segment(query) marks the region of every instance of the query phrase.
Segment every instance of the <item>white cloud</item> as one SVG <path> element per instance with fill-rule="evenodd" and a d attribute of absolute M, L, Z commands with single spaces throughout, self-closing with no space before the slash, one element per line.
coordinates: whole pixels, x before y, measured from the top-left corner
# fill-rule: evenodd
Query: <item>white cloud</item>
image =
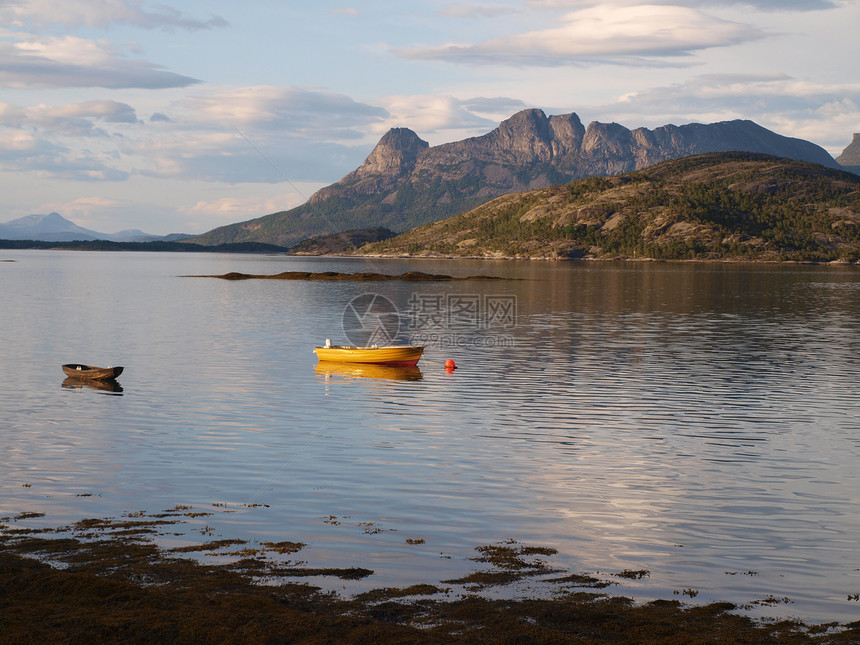
<path fill-rule="evenodd" d="M 378 101 L 385 109 L 389 116 L 386 120 L 373 126 L 374 133 L 380 135 L 392 127 L 407 127 L 413 130 L 423 138 L 434 144 L 441 138 L 446 141 L 470 136 L 478 132 L 485 132 L 495 126 L 495 121 L 480 116 L 467 107 L 468 103 L 449 96 L 419 95 L 396 95 L 380 98 Z M 451 136 L 456 132 L 460 136 Z"/>
<path fill-rule="evenodd" d="M 713 6 L 717 5 L 730 6 L 748 7 L 764 11 L 786 12 L 791 11 L 797 11 L 802 12 L 838 8 L 841 4 L 845 4 L 845 0 L 698 0 L 695 4 L 703 6 Z M 673 2 L 669 0 L 669 4 L 691 4 L 683 0 L 677 0 Z"/>
<path fill-rule="evenodd" d="M 23 107 L 0 102 L 0 170 L 17 173 L 32 172 L 42 179 L 71 179 L 85 181 L 122 181 L 128 177 L 128 172 L 119 165 L 120 156 L 111 140 L 113 135 L 104 129 L 108 124 L 112 128 L 134 127 L 138 122 L 134 109 L 124 103 L 104 100 L 69 104 L 58 107 L 39 105 Z M 89 139 L 85 147 L 79 146 L 84 139 Z"/>
<path fill-rule="evenodd" d="M 30 173 L 41 180 L 71 180 L 88 182 L 97 181 L 122 181 L 128 178 L 128 173 L 111 165 L 101 155 L 88 153 L 74 153 L 64 146 L 21 132 L 12 132 L 0 130 L 0 171 L 14 173 Z"/>
<path fill-rule="evenodd" d="M 186 97 L 176 107 L 185 114 L 186 119 L 232 128 L 236 126 L 283 131 L 288 131 L 294 136 L 307 136 L 315 139 L 330 140 L 356 139 L 364 136 L 364 126 L 382 121 L 387 115 L 384 109 L 354 100 L 346 95 L 294 87 L 256 86 L 240 88 L 215 88 Z"/>
<path fill-rule="evenodd" d="M 129 0 L 64 0 L 60 2 L 53 0 L 14 0 L 9 2 L 0 3 L 0 24 L 29 29 L 37 29 L 55 26 L 61 26 L 68 29 L 83 27 L 105 27 L 115 24 L 126 24 L 148 29 L 170 29 L 179 28 L 189 30 L 209 29 L 223 27 L 228 25 L 223 18 L 216 16 L 203 20 L 190 17 L 178 10 L 161 4 L 156 11 L 148 11 L 143 8 L 144 2 Z"/>
<path fill-rule="evenodd" d="M 98 156 L 88 153 L 73 154 L 67 147 L 59 143 L 46 140 L 29 131 L 23 130 L 0 129 L 0 171 L 18 173 L 32 172 L 41 179 L 75 179 L 83 181 L 104 180 L 114 181 L 127 178 L 127 174 L 104 163 Z"/>
<path fill-rule="evenodd" d="M 46 154 L 57 149 L 53 146 L 47 146 L 45 142 L 41 140 L 31 132 L 21 131 L 0 130 L 0 165 L 5 160 L 19 160 L 23 157 L 28 156 Z M 12 114 L 4 103 L 0 108 L 0 117 L 6 118 Z"/>
<path fill-rule="evenodd" d="M 711 8 L 718 6 L 749 8 L 765 11 L 792 12 L 796 11 L 800 12 L 833 9 L 844 5 L 854 0 L 662 0 L 659 4 L 666 5 Z M 552 10 L 593 6 L 598 3 L 593 0 L 529 0 L 526 5 L 533 8 Z M 610 4 L 621 7 L 642 4 L 641 0 L 604 0 L 600 4 L 606 5 Z"/>
<path fill-rule="evenodd" d="M 212 87 L 181 98 L 167 108 L 158 110 L 159 117 L 153 126 L 139 131 L 121 143 L 124 154 L 134 158 L 137 172 L 148 177 L 188 179 L 227 183 L 335 180 L 358 165 L 367 153 L 368 137 L 376 124 L 383 123 L 389 115 L 384 108 L 356 101 L 345 95 L 294 87 L 255 86 L 238 88 Z"/>
<path fill-rule="evenodd" d="M 718 18 L 690 8 L 660 5 L 621 6 L 605 4 L 567 13 L 557 27 L 511 35 L 477 43 L 451 44 L 395 50 L 395 54 L 405 58 L 443 61 L 456 63 L 553 66 L 566 64 L 609 63 L 629 64 L 646 59 L 687 56 L 698 50 L 737 44 L 763 38 L 763 33 L 754 27 Z"/>
<path fill-rule="evenodd" d="M 95 100 L 81 103 L 67 105 L 53 112 L 60 117 L 71 118 L 75 117 L 94 118 L 113 123 L 137 123 L 138 121 L 134 108 L 125 103 L 109 100 Z"/>
<path fill-rule="evenodd" d="M 0 126 L 20 131 L 29 131 L 31 136 L 38 136 L 48 140 L 61 136 L 70 137 L 110 137 L 109 133 L 102 128 L 96 126 L 96 121 L 117 124 L 133 124 L 138 122 L 134 109 L 125 103 L 104 100 L 70 104 L 56 108 L 44 105 L 22 107 L 0 102 Z"/>
<path fill-rule="evenodd" d="M 300 205 L 306 201 L 306 197 L 297 193 L 289 193 L 274 196 L 261 198 L 257 197 L 223 197 L 208 201 L 200 201 L 192 206 L 181 208 L 180 212 L 191 215 L 204 215 L 222 219 L 228 222 L 232 222 L 238 219 L 251 218 L 276 212 L 287 210 Z"/>
<path fill-rule="evenodd" d="M 0 169 L 38 172 L 42 177 L 58 179 L 76 177 L 87 180 L 123 180 L 134 174 L 150 177 L 225 183 L 300 181 L 333 181 L 358 166 L 373 143 L 373 124 L 382 123 L 389 116 L 384 108 L 355 101 L 348 96 L 305 89 L 268 87 L 210 88 L 165 105 L 149 102 L 147 112 L 154 114 L 147 123 L 138 117 L 136 109 L 127 103 L 101 100 L 54 106 L 47 105 L 21 106 L 0 102 Z"/>
<path fill-rule="evenodd" d="M 7 31 L 0 33 L 0 85 L 15 88 L 49 88 L 100 87 L 113 89 L 130 88 L 158 89 L 172 87 L 183 87 L 200 82 L 195 79 L 162 69 L 158 66 L 143 60 L 125 59 L 108 40 L 93 40 L 70 36 L 55 37 L 16 33 Z"/>
<path fill-rule="evenodd" d="M 46 209 L 52 211 L 62 213 L 65 217 L 74 219 L 76 222 L 80 219 L 89 220 L 94 214 L 114 209 L 121 204 L 118 201 L 98 196 L 84 196 L 67 202 L 46 204 Z"/>

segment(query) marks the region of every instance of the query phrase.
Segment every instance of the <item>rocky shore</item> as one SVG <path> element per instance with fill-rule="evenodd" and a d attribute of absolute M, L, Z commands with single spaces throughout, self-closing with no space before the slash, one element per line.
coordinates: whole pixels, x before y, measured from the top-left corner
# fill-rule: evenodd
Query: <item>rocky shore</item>
<path fill-rule="evenodd" d="M 605 583 L 595 577 L 551 569 L 545 559 L 554 549 L 521 545 L 513 541 L 477 547 L 475 560 L 482 567 L 462 579 L 372 590 L 347 599 L 305 581 L 322 577 L 353 579 L 373 575 L 363 567 L 340 569 L 310 568 L 287 559 L 306 545 L 289 541 L 248 544 L 241 540 L 219 540 L 173 549 L 158 548 L 152 536 L 198 513 L 183 505 L 156 515 L 133 514 L 120 520 L 85 519 L 65 528 L 24 528 L 25 520 L 41 516 L 36 512 L 0 519 L 0 643 L 520 643 L 672 643 L 841 644 L 860 642 L 860 623 L 811 625 L 789 620 L 757 621 L 737 613 L 730 602 L 690 607 L 673 598 L 644 604 L 602 593 Z M 487 588 L 508 585 L 536 574 L 552 574 L 556 592 L 541 598 L 493 599 L 481 592 Z M 206 564 L 185 556 L 231 554 L 231 562 Z M 644 572 L 625 572 L 628 576 L 648 575 Z"/>

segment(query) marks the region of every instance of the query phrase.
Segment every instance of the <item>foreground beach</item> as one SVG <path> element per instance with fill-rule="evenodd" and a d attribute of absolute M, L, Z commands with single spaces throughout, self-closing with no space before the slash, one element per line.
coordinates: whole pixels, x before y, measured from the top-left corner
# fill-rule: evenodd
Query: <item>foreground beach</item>
<path fill-rule="evenodd" d="M 2 525 L 0 548 L 0 643 L 57 643 L 288 643 L 358 642 L 375 643 L 570 643 L 593 642 L 632 643 L 856 643 L 860 638 L 860 623 L 808 625 L 793 621 L 758 621 L 732 612 L 737 608 L 729 602 L 692 607 L 675 600 L 660 600 L 644 604 L 600 593 L 601 580 L 558 571 L 558 591 L 547 598 L 489 599 L 480 590 L 512 583 L 527 576 L 550 571 L 540 559 L 554 550 L 508 543 L 478 547 L 479 560 L 491 568 L 448 583 L 463 585 L 471 592 L 454 594 L 436 584 L 421 584 L 401 589 L 376 589 L 348 599 L 294 579 L 320 576 L 353 579 L 371 575 L 368 569 L 310 569 L 265 554 L 290 555 L 305 546 L 294 542 L 264 543 L 232 552 L 241 558 L 228 564 L 202 564 L 179 554 L 240 547 L 241 540 L 229 540 L 164 551 L 146 538 L 175 520 L 163 519 L 83 520 L 70 527 L 31 529 Z M 3 521 L 26 519 L 39 514 L 23 514 Z"/>

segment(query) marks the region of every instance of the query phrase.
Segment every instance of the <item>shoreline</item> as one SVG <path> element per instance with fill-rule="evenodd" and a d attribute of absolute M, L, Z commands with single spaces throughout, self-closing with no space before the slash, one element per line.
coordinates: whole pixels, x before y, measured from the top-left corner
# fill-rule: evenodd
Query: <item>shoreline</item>
<path fill-rule="evenodd" d="M 187 253 L 210 253 L 226 255 L 264 255 L 306 259 L 313 258 L 339 259 L 343 258 L 356 259 L 431 260 L 467 260 L 561 262 L 579 263 L 600 262 L 610 263 L 618 262 L 674 264 L 783 265 L 835 266 L 860 266 L 860 260 L 853 261 L 845 259 L 825 260 L 785 260 L 761 258 L 700 258 L 668 259 L 618 256 L 612 257 L 567 257 L 555 255 L 507 255 L 503 254 L 461 255 L 425 253 L 359 253 L 347 251 L 328 254 L 304 253 L 291 253 L 287 250 L 282 251 L 262 250 L 258 251 L 240 250 L 226 250 L 216 247 L 203 247 L 192 249 L 94 248 L 58 247 L 4 247 L 0 244 L 0 250 L 19 251 L 79 251 L 112 252 Z M 220 276 L 184 276 L 188 277 L 222 277 Z M 13 262 L 16 260 L 4 259 L 1 262 Z"/>
<path fill-rule="evenodd" d="M 218 540 L 169 549 L 156 546 L 153 537 L 196 515 L 190 506 L 177 506 L 157 515 L 130 514 L 121 519 L 83 519 L 71 526 L 33 529 L 8 524 L 43 517 L 40 512 L 0 518 L 0 571 L 2 642 L 112 642 L 135 643 L 178 642 L 366 642 L 383 643 L 492 642 L 733 643 L 856 643 L 860 637 L 860 622 L 811 624 L 789 619 L 757 619 L 739 614 L 737 605 L 727 602 L 688 606 L 676 598 L 641 602 L 600 591 L 612 582 L 551 567 L 546 560 L 555 549 L 520 544 L 512 540 L 476 547 L 477 570 L 459 579 L 416 584 L 403 588 L 375 588 L 346 598 L 307 581 L 317 579 L 358 580 L 373 574 L 366 568 L 310 568 L 294 558 L 306 545 L 298 542 L 265 542 L 249 545 L 242 540 Z M 550 576 L 551 594 L 509 598 L 491 597 L 487 590 L 504 590 L 539 575 Z M 232 562 L 200 562 L 185 554 L 234 556 Z M 614 575 L 634 579 L 648 575 L 648 571 L 626 571 Z"/>
<path fill-rule="evenodd" d="M 512 261 L 563 262 L 576 263 L 603 262 L 608 263 L 619 262 L 673 264 L 727 264 L 736 265 L 745 264 L 832 266 L 860 266 L 860 261 L 840 260 L 821 261 L 807 260 L 782 260 L 725 258 L 667 259 L 619 257 L 587 257 L 577 258 L 542 256 L 477 255 L 470 255 L 466 256 L 445 254 L 410 254 L 345 254 L 308 256 L 304 257 L 351 258 L 414 260 L 489 260 Z"/>

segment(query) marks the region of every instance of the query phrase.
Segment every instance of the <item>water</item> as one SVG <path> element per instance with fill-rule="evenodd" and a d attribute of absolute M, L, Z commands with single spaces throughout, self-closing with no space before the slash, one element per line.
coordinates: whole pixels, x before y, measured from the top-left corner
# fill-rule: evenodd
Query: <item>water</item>
<path fill-rule="evenodd" d="M 222 538 L 306 541 L 299 558 L 315 566 L 365 566 L 376 573 L 361 583 L 336 582 L 343 589 L 435 582 L 473 571 L 474 547 L 507 539 L 559 549 L 552 564 L 616 581 L 609 593 L 701 603 L 724 600 L 747 606 L 751 615 L 848 622 L 860 618 L 860 558 L 855 541 L 860 529 L 860 397 L 856 376 L 860 337 L 860 272 L 851 267 L 598 263 L 393 261 L 220 255 L 2 251 L 0 267 L 0 330 L 2 334 L 0 516 L 37 511 L 47 515 L 17 525 L 55 526 L 87 517 L 118 517 L 139 511 L 155 513 L 183 504 L 210 513 L 158 538 L 168 547 Z M 343 343 L 342 313 L 352 298 L 370 292 L 386 296 L 404 315 L 401 338 L 413 333 L 419 302 L 473 303 L 483 315 L 493 302 L 517 305 L 479 326 L 467 308 L 429 328 L 450 346 L 429 348 L 418 372 L 359 375 L 349 370 L 319 369 L 311 348 L 327 337 Z M 191 274 L 276 273 L 287 270 L 424 271 L 464 276 L 482 273 L 512 278 L 497 282 L 403 283 L 240 281 L 182 277 Z M 62 387 L 61 363 L 124 364 L 120 392 Z M 613 574 L 644 569 L 651 575 L 631 582 Z M 446 358 L 457 360 L 456 373 L 443 370 Z"/>

